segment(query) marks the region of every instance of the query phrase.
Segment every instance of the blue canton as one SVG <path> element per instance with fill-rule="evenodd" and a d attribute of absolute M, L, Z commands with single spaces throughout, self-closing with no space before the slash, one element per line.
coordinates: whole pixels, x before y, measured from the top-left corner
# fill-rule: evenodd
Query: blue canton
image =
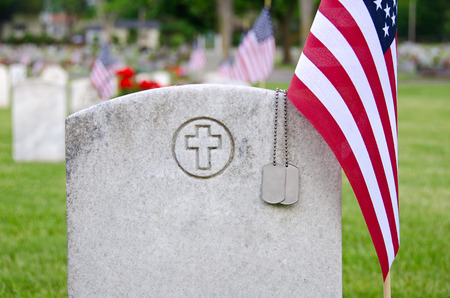
<path fill-rule="evenodd" d="M 102 47 L 100 55 L 100 59 L 105 67 L 108 67 L 113 64 L 113 62 L 110 53 L 109 45 L 108 43 L 104 43 Z"/>
<path fill-rule="evenodd" d="M 269 9 L 265 7 L 255 22 L 253 28 L 254 32 L 259 43 L 260 42 L 268 38 L 273 35 L 273 30 Z"/>
<path fill-rule="evenodd" d="M 363 0 L 370 14 L 375 27 L 377 31 L 380 43 L 384 53 L 388 50 L 395 38 L 397 30 L 397 21 L 398 5 L 397 0 Z"/>

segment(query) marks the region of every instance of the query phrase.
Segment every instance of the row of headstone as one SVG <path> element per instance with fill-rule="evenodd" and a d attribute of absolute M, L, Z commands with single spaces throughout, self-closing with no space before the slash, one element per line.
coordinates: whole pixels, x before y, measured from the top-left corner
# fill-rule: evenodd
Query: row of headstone
<path fill-rule="evenodd" d="M 73 79 L 68 89 L 68 73 L 58 65 L 51 65 L 46 67 L 39 77 L 26 78 L 26 68 L 12 65 L 8 69 L 4 66 L 0 68 L 0 76 L 2 107 L 9 107 L 9 94 L 8 79 L 11 78 L 12 94 L 13 160 L 18 161 L 43 161 L 56 162 L 65 160 L 64 131 L 65 119 L 68 113 L 75 112 L 101 102 L 99 97 L 89 78 Z M 68 101 L 68 92 L 70 93 L 70 101 Z M 70 103 L 68 112 L 68 102 Z"/>
<path fill-rule="evenodd" d="M 169 86 L 171 83 L 171 77 L 169 73 L 165 71 L 154 71 L 156 72 L 148 73 L 140 73 L 136 75 L 136 81 L 139 82 L 145 80 L 149 81 L 153 81 L 160 85 L 161 86 Z"/>
<path fill-rule="evenodd" d="M 9 107 L 10 103 L 10 91 L 11 85 L 10 76 L 8 72 L 8 68 L 4 65 L 0 63 L 0 108 L 5 108 Z"/>
<path fill-rule="evenodd" d="M 71 115 L 66 120 L 66 156 L 68 255 L 68 297 L 342 297 L 341 212 L 341 168 L 328 146 L 308 121 L 289 102 L 287 109 L 289 161 L 299 169 L 299 178 L 293 181 L 299 191 L 297 204 L 289 206 L 267 204 L 261 200 L 262 168 L 272 162 L 275 92 L 259 88 L 221 85 L 188 85 L 149 90 L 114 99 Z M 283 149 L 278 147 L 277 159 L 281 160 Z"/>
<path fill-rule="evenodd" d="M 9 68 L 2 64 L 0 64 L 0 108 L 6 108 L 10 106 L 10 96 L 11 88 L 15 86 L 26 79 L 27 75 L 27 70 L 25 65 L 21 64 L 13 64 L 9 66 Z"/>
<path fill-rule="evenodd" d="M 64 122 L 67 114 L 66 101 L 66 86 L 39 78 L 32 78 L 24 81 L 15 86 L 13 90 L 12 120 L 13 134 L 13 159 L 16 161 L 48 161 L 53 162 L 65 160 L 64 139 Z"/>
<path fill-rule="evenodd" d="M 10 106 L 10 96 L 11 88 L 16 88 L 19 84 L 27 79 L 27 69 L 26 65 L 20 64 L 13 64 L 8 67 L 0 63 L 0 108 L 6 108 Z M 50 65 L 44 69 L 40 76 L 43 80 L 60 84 L 67 85 L 68 79 L 68 74 L 63 68 L 58 65 Z"/>
<path fill-rule="evenodd" d="M 16 75 L 16 82 L 13 87 L 13 103 L 12 107 L 13 129 L 13 158 L 17 161 L 61 161 L 65 160 L 64 145 L 64 120 L 67 115 L 67 107 L 70 114 L 102 102 L 89 78 L 81 78 L 72 80 L 68 88 L 68 74 L 63 68 L 57 65 L 50 65 L 44 69 L 39 77 L 18 81 Z M 151 79 L 162 85 L 170 85 L 170 75 L 165 72 L 156 72 L 151 75 Z M 67 91 L 71 95 L 68 101 Z"/>

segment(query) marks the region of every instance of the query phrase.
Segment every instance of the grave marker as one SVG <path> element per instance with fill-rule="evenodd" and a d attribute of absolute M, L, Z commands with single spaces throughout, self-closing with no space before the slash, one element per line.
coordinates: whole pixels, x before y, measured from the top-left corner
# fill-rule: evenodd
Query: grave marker
<path fill-rule="evenodd" d="M 0 108 L 8 108 L 10 104 L 10 75 L 7 66 L 0 64 Z"/>
<path fill-rule="evenodd" d="M 158 83 L 159 85 L 163 86 L 167 86 L 171 84 L 171 78 L 169 73 L 165 71 L 157 71 L 151 74 L 154 81 Z"/>
<path fill-rule="evenodd" d="M 13 88 L 13 103 L 12 108 L 13 130 L 13 157 L 15 161 L 50 161 L 53 162 L 65 160 L 64 123 L 66 115 L 66 95 L 64 86 L 36 78 L 23 81 Z"/>
<path fill-rule="evenodd" d="M 26 79 L 27 77 L 27 69 L 25 65 L 21 64 L 13 64 L 9 66 L 10 73 L 11 85 L 13 87 L 15 86 Z"/>
<path fill-rule="evenodd" d="M 148 90 L 111 100 L 71 115 L 66 120 L 67 221 L 68 235 L 68 297 L 117 296 L 190 297 L 338 297 L 342 295 L 341 215 L 341 168 L 328 146 L 304 117 L 292 105 L 288 106 L 288 137 L 290 161 L 300 169 L 299 202 L 291 206 L 271 205 L 261 201 L 262 167 L 272 160 L 274 105 L 275 91 L 249 87 L 232 87 L 220 85 L 188 85 Z"/>
<path fill-rule="evenodd" d="M 101 102 L 101 100 L 96 89 L 93 86 L 89 78 L 81 78 L 79 79 L 75 79 L 71 81 L 70 86 L 70 92 L 71 96 L 70 105 L 70 109 L 71 113 L 73 113 Z"/>
<path fill-rule="evenodd" d="M 63 85 L 67 85 L 69 76 L 67 72 L 60 66 L 56 64 L 46 66 L 43 70 L 40 76 L 40 78 L 46 81 L 50 81 L 59 84 Z"/>

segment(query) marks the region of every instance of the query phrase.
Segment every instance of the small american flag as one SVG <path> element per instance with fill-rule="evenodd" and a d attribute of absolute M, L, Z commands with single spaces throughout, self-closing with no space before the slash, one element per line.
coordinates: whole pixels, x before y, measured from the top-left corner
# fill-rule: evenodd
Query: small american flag
<path fill-rule="evenodd" d="M 200 47 L 197 43 L 194 43 L 194 48 L 190 56 L 188 67 L 189 71 L 195 71 L 201 69 L 205 67 L 207 63 L 206 57 L 204 49 Z"/>
<path fill-rule="evenodd" d="M 32 68 L 32 72 L 31 72 L 33 76 L 37 76 L 43 68 L 44 66 L 44 61 L 41 59 L 37 59 L 33 64 Z"/>
<path fill-rule="evenodd" d="M 106 100 L 112 97 L 117 93 L 117 89 L 115 77 L 115 73 L 112 60 L 110 54 L 109 45 L 105 43 L 102 48 L 100 56 L 96 59 L 92 68 L 90 75 L 90 79 L 93 85 L 99 93 L 101 99 Z"/>
<path fill-rule="evenodd" d="M 31 57 L 30 54 L 27 49 L 25 49 L 20 58 L 20 63 L 27 66 L 29 65 L 31 61 Z"/>
<path fill-rule="evenodd" d="M 222 76 L 227 78 L 231 78 L 232 76 L 232 72 L 233 60 L 231 56 L 230 56 L 220 64 L 217 70 L 217 74 L 218 73 Z"/>
<path fill-rule="evenodd" d="M 269 76 L 273 69 L 274 65 L 276 48 L 269 8 L 265 7 L 255 22 L 253 27 L 245 36 L 242 40 L 238 48 L 234 64 L 234 78 L 240 80 L 246 80 L 252 83 L 254 83 L 265 80 Z"/>
<path fill-rule="evenodd" d="M 320 5 L 288 91 L 288 98 L 312 124 L 324 138 L 336 156 L 348 178 L 357 198 L 377 253 L 384 279 L 385 279 L 398 252 L 400 241 L 398 190 L 397 101 L 397 55 L 396 34 L 397 0 L 322 0 Z"/>

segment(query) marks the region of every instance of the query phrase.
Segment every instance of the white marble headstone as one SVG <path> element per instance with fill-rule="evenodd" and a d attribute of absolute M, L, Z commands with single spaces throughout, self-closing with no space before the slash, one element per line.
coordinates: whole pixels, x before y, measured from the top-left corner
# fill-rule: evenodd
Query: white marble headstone
<path fill-rule="evenodd" d="M 149 90 L 114 99 L 73 114 L 66 119 L 67 218 L 68 240 L 68 297 L 340 297 L 342 293 L 341 228 L 341 168 L 328 146 L 305 118 L 290 103 L 288 107 L 289 148 L 290 160 L 300 169 L 299 202 L 293 206 L 270 205 L 261 200 L 262 166 L 271 162 L 275 91 L 249 87 L 233 87 L 221 85 L 188 85 Z"/>
<path fill-rule="evenodd" d="M 27 77 L 27 69 L 25 65 L 21 64 L 13 64 L 9 66 L 10 76 L 11 82 L 11 86 L 15 86 L 26 79 Z"/>
<path fill-rule="evenodd" d="M 60 66 L 56 64 L 51 64 L 53 65 L 46 66 L 41 73 L 40 78 L 44 80 L 52 82 L 63 85 L 67 85 L 69 76 L 67 72 Z"/>
<path fill-rule="evenodd" d="M 89 78 L 82 78 L 78 79 L 75 79 L 70 82 L 70 92 L 71 96 L 70 101 L 70 109 L 71 113 L 73 113 L 101 102 L 101 100 L 96 89 L 93 86 Z"/>
<path fill-rule="evenodd" d="M 137 83 L 139 83 L 143 81 L 152 81 L 153 79 L 152 75 L 149 73 L 148 73 L 142 72 L 144 73 L 140 73 L 136 74 L 135 78 Z"/>
<path fill-rule="evenodd" d="M 225 77 L 216 72 L 209 72 L 205 74 L 203 79 L 203 83 L 210 84 L 220 84 L 233 85 L 250 86 L 249 82 L 244 81 L 240 81 Z"/>
<path fill-rule="evenodd" d="M 10 103 L 10 87 L 11 89 L 10 80 L 10 75 L 7 66 L 0 64 L 0 108 L 5 108 L 9 107 Z"/>
<path fill-rule="evenodd" d="M 26 80 L 17 85 L 13 90 L 12 118 L 13 120 L 13 157 L 15 161 L 48 161 L 53 162 L 65 160 L 65 133 L 64 129 L 66 113 L 66 97 L 65 86 L 35 78 Z"/>
<path fill-rule="evenodd" d="M 151 74 L 152 78 L 152 79 L 160 85 L 163 86 L 167 86 L 171 84 L 171 77 L 169 73 L 165 71 L 157 71 Z"/>

